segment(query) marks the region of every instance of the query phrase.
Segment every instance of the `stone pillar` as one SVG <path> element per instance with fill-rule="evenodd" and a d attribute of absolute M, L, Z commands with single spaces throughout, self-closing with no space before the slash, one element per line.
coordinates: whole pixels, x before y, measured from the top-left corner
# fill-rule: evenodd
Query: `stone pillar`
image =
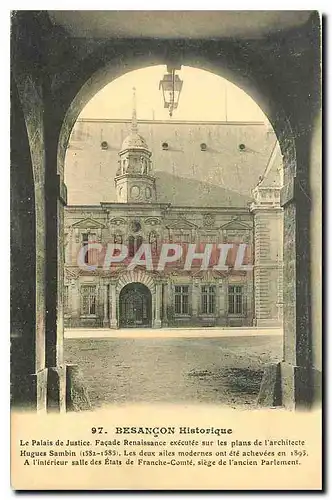
<path fill-rule="evenodd" d="M 309 258 L 310 249 L 308 244 L 309 238 L 308 230 L 310 213 L 310 205 L 304 181 L 294 177 L 282 188 L 281 203 L 284 209 L 284 305 L 283 309 L 284 327 L 284 354 L 283 361 L 280 366 L 281 370 L 281 393 L 282 403 L 289 408 L 295 408 L 310 405 L 312 387 L 311 372 L 312 352 L 310 322 L 310 296 L 308 292 L 310 288 L 309 275 L 310 271 Z"/>
<path fill-rule="evenodd" d="M 52 177 L 52 168 L 47 177 L 46 189 L 46 212 L 47 216 L 46 233 L 46 271 L 47 275 L 46 286 L 46 309 L 47 313 L 46 322 L 46 365 L 48 369 L 47 398 L 47 406 L 48 410 L 59 411 L 65 411 L 66 399 L 66 373 L 63 358 L 63 342 L 64 336 L 63 313 L 64 259 L 64 206 L 66 203 L 66 188 L 63 182 L 61 175 L 57 174 Z M 53 156 L 49 153 L 49 162 Z M 55 158 L 55 168 L 56 166 L 56 156 Z"/>
<path fill-rule="evenodd" d="M 155 305 L 155 314 L 153 322 L 153 328 L 161 328 L 161 309 L 162 305 L 161 288 L 162 287 L 161 283 L 157 282 L 156 281 Z"/>
<path fill-rule="evenodd" d="M 108 309 L 109 305 L 109 299 L 108 295 L 109 291 L 109 285 L 108 283 L 104 283 L 104 288 L 103 307 L 103 326 L 105 327 L 109 327 Z"/>
<path fill-rule="evenodd" d="M 193 320 L 197 322 L 197 317 L 199 313 L 200 307 L 199 301 L 200 299 L 200 281 L 198 280 L 193 280 L 192 285 L 192 312 Z"/>
<path fill-rule="evenodd" d="M 323 242 L 322 233 L 323 226 L 322 215 L 322 143 L 322 115 L 320 111 L 316 117 L 314 124 L 312 139 L 310 147 L 310 161 L 312 167 L 310 173 L 310 192 L 311 196 L 310 229 L 311 265 L 311 283 L 313 284 L 311 292 L 312 341 L 313 387 L 313 403 L 321 405 L 322 391 L 322 376 L 323 360 L 322 339 L 323 335 L 322 318 L 322 286 L 317 286 L 317 283 L 322 283 L 322 246 Z"/>
<path fill-rule="evenodd" d="M 68 235 L 68 239 L 67 258 L 67 265 L 71 265 L 72 264 L 74 260 L 73 251 L 73 241 L 74 237 L 73 228 L 69 228 Z"/>
<path fill-rule="evenodd" d="M 168 312 L 169 292 L 169 287 L 167 282 L 163 284 L 163 326 L 168 326 Z"/>
<path fill-rule="evenodd" d="M 75 327 L 79 326 L 80 318 L 80 293 L 79 286 L 80 288 L 79 278 L 72 282 L 71 283 L 72 294 L 71 309 L 71 314 L 73 322 L 73 326 L 75 326 Z"/>
<path fill-rule="evenodd" d="M 277 305 L 278 301 L 278 282 L 280 278 L 280 258 L 282 255 L 282 239 L 283 213 L 279 203 L 279 195 L 280 189 L 276 188 L 258 188 L 254 189 L 255 199 L 251 209 L 254 214 L 255 239 L 254 246 L 255 250 L 254 283 L 255 316 L 254 323 L 257 326 L 281 326 L 278 317 L 280 316 Z"/>
<path fill-rule="evenodd" d="M 55 106 L 50 94 L 46 94 L 44 101 L 44 146 L 45 168 L 45 201 L 46 223 L 46 338 L 45 346 L 46 350 L 46 365 L 48 369 L 47 402 L 48 410 L 57 411 L 65 411 L 66 405 L 66 370 L 64 364 L 63 349 L 64 333 L 63 314 L 64 258 L 64 207 L 67 203 L 67 191 L 64 181 L 63 165 L 58 164 L 58 148 L 59 132 L 61 125 L 61 120 L 57 120 L 57 114 L 58 110 Z M 50 84 L 50 80 L 46 80 L 45 88 Z"/>
<path fill-rule="evenodd" d="M 26 39 L 19 26 L 21 21 L 17 18 L 12 27 L 12 40 L 15 56 L 12 61 L 11 84 L 11 160 L 10 165 L 11 187 L 11 325 L 11 405 L 45 412 L 47 400 L 47 370 L 45 362 L 45 335 L 46 313 L 45 293 L 46 283 L 46 258 L 45 239 L 46 227 L 45 204 L 45 185 L 44 124 L 43 82 L 32 69 L 36 65 L 33 54 L 30 59 L 23 55 L 28 46 Z M 37 48 L 39 41 L 35 23 L 30 35 L 30 42 Z M 38 56 L 38 49 L 33 52 Z"/>
<path fill-rule="evenodd" d="M 109 297 L 110 303 L 109 307 L 110 313 L 110 323 L 109 321 L 110 328 L 114 328 L 114 329 L 118 328 L 117 309 L 117 304 L 116 287 L 116 283 L 111 281 L 110 286 L 110 290 Z"/>
<path fill-rule="evenodd" d="M 310 319 L 310 267 L 308 237 L 309 227 L 310 207 L 309 198 L 306 192 L 306 184 L 296 177 L 289 176 L 288 181 L 282 189 L 281 194 L 281 205 L 284 209 L 284 232 L 283 249 L 284 263 L 283 286 L 283 324 L 284 328 L 283 343 L 283 361 L 274 366 L 273 370 L 269 366 L 265 371 L 258 400 L 264 404 L 264 400 L 269 405 L 283 405 L 289 409 L 296 409 L 311 406 L 313 389 L 311 328 Z"/>
<path fill-rule="evenodd" d="M 245 289 L 246 311 L 246 323 L 248 326 L 252 326 L 253 314 L 253 292 L 254 294 L 253 285 L 253 280 L 252 273 L 247 273 L 247 279 Z"/>
<path fill-rule="evenodd" d="M 227 303 L 226 305 L 227 284 L 225 280 L 224 282 L 220 282 L 217 286 L 217 298 L 216 296 L 217 304 L 217 315 L 219 319 L 218 323 L 226 324 L 226 317 L 227 313 L 226 308 Z"/>

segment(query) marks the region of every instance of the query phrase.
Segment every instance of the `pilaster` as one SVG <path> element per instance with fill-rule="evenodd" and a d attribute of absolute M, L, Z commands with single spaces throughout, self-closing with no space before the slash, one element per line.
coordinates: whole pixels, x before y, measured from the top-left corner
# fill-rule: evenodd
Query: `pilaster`
<path fill-rule="evenodd" d="M 290 179 L 281 192 L 281 204 L 284 209 L 284 236 L 283 245 L 284 269 L 283 292 L 283 323 L 284 327 L 283 360 L 279 365 L 280 377 L 280 401 L 286 408 L 293 409 L 310 407 L 312 400 L 313 385 L 312 360 L 312 351 L 310 321 L 309 269 L 308 226 L 310 207 L 309 199 L 304 187 L 296 177 Z M 264 400 L 264 395 L 269 391 L 274 393 L 278 392 L 273 387 L 261 386 L 260 400 Z"/>
<path fill-rule="evenodd" d="M 161 288 L 162 286 L 160 282 L 156 282 L 155 288 L 156 286 L 155 303 L 155 314 L 153 324 L 153 328 L 161 328 L 161 311 L 162 303 Z"/>
<path fill-rule="evenodd" d="M 108 312 L 109 306 L 109 296 L 108 298 L 109 290 L 109 286 L 108 282 L 104 282 L 103 287 L 103 326 L 108 328 L 109 324 Z"/>
<path fill-rule="evenodd" d="M 254 293 L 255 311 L 254 324 L 257 326 L 274 326 L 281 325 L 282 311 L 282 303 L 280 303 L 280 289 L 282 286 L 282 271 L 283 212 L 280 206 L 280 188 L 264 188 L 256 187 L 254 191 L 255 200 L 251 207 L 254 217 L 254 249 L 255 253 L 254 278 Z"/>
<path fill-rule="evenodd" d="M 192 315 L 194 319 L 197 319 L 200 309 L 199 298 L 200 300 L 200 291 L 201 283 L 199 279 L 194 279 L 192 285 Z"/>
<path fill-rule="evenodd" d="M 117 307 L 116 287 L 116 283 L 111 281 L 110 285 L 110 289 L 109 298 L 110 302 L 109 306 L 110 314 L 110 328 L 114 328 L 114 329 L 118 328 Z"/>

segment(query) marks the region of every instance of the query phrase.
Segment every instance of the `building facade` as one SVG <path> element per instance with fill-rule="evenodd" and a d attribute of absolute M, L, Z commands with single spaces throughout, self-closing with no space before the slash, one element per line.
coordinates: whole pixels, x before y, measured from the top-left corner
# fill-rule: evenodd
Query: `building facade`
<path fill-rule="evenodd" d="M 105 122 L 92 121 L 87 133 L 82 133 L 82 121 L 73 131 L 66 164 L 68 179 L 75 172 L 76 184 L 81 179 L 76 170 L 80 167 L 79 155 L 93 150 L 90 137 L 99 139 L 98 154 L 109 153 L 90 173 L 92 178 L 108 166 L 108 172 L 113 172 L 114 191 L 109 202 L 102 193 L 98 204 L 77 203 L 68 205 L 65 212 L 65 283 L 64 291 L 65 325 L 69 327 L 129 328 L 134 327 L 195 327 L 282 325 L 282 242 L 283 218 L 280 202 L 280 152 L 276 142 L 269 131 L 259 129 L 261 154 L 258 150 L 258 141 L 252 124 L 226 124 L 223 143 L 230 149 L 232 141 L 239 142 L 239 129 L 245 130 L 247 141 L 237 145 L 237 153 L 244 156 L 234 165 L 228 150 L 220 170 L 210 165 L 220 149 L 219 124 L 190 124 L 188 137 L 188 123 L 177 123 L 172 135 L 168 125 L 156 124 L 158 140 L 148 134 L 153 143 L 152 149 L 144 137 L 139 135 L 135 109 L 128 131 L 128 122 L 106 123 L 112 133 L 122 138 L 122 145 L 116 147 L 114 136 L 105 138 Z M 219 179 L 200 177 L 202 169 L 197 167 L 193 153 L 195 147 L 204 157 L 203 172 L 219 171 Z M 170 175 L 169 164 L 174 164 L 174 155 L 182 156 L 184 176 Z M 182 249 L 176 259 L 172 260 L 170 246 Z M 241 188 L 236 191 L 235 169 L 240 172 Z M 106 265 L 108 253 L 111 247 L 111 265 Z M 189 142 L 191 154 L 184 154 Z M 226 184 L 226 175 L 235 177 Z M 89 200 L 99 192 L 86 195 Z M 168 260 L 164 265 L 161 261 L 165 255 Z M 167 166 L 158 171 L 158 164 Z M 122 247 L 127 255 L 121 257 Z M 190 169 L 188 162 L 198 169 Z M 159 143 L 160 153 L 155 154 Z M 254 144 L 248 144 L 248 136 Z M 152 131 L 154 123 L 148 125 Z"/>

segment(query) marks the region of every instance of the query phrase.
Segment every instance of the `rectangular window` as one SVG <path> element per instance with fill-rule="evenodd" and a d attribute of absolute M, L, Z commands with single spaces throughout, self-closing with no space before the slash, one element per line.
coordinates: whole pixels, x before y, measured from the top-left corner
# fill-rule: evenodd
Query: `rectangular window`
<path fill-rule="evenodd" d="M 189 314 L 189 286 L 187 285 L 185 286 L 175 286 L 175 314 Z"/>
<path fill-rule="evenodd" d="M 228 287 L 228 300 L 229 306 L 228 310 L 229 314 L 243 314 L 243 286 L 239 285 L 233 285 Z"/>
<path fill-rule="evenodd" d="M 215 314 L 216 308 L 216 286 L 212 285 L 208 286 L 202 286 L 201 291 L 201 308 L 202 314 Z"/>
<path fill-rule="evenodd" d="M 95 315 L 96 313 L 96 286 L 94 285 L 85 285 L 81 287 L 82 305 L 81 309 L 82 315 Z"/>
<path fill-rule="evenodd" d="M 82 236 L 82 245 L 85 251 L 84 256 L 84 263 L 87 264 L 88 264 L 88 248 L 89 235 L 87 233 L 83 233 Z M 85 248 L 86 246 L 87 248 Z"/>
<path fill-rule="evenodd" d="M 88 247 L 84 250 L 86 250 L 84 254 L 84 263 L 86 264 L 93 265 L 97 264 L 97 253 L 96 249 L 89 249 L 89 242 L 91 243 L 95 243 L 96 241 L 96 234 L 92 234 L 84 233 L 82 235 L 82 246 L 84 247 Z"/>

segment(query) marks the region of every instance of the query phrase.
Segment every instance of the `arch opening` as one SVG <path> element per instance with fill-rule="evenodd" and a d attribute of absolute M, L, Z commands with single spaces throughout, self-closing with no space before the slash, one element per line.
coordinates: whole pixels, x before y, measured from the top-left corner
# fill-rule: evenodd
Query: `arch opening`
<path fill-rule="evenodd" d="M 121 289 L 119 296 L 119 328 L 147 328 L 152 326 L 152 299 L 151 292 L 147 286 L 138 282 L 134 282 L 126 285 Z"/>
<path fill-rule="evenodd" d="M 282 211 L 279 204 L 282 181 L 283 161 L 277 139 L 266 117 L 257 104 L 256 116 L 262 121 L 239 120 L 229 121 L 229 108 L 221 106 L 220 121 L 215 114 L 212 120 L 186 120 L 183 114 L 181 120 L 145 119 L 133 112 L 131 90 L 135 87 L 134 103 L 139 92 L 135 83 L 136 72 L 123 71 L 124 75 L 118 79 L 119 94 L 114 93 L 110 101 L 118 103 L 125 86 L 128 91 L 124 98 L 128 106 L 122 115 L 98 118 L 82 119 L 72 136 L 68 156 L 76 157 L 77 167 L 86 165 L 86 171 L 81 174 L 84 180 L 90 176 L 83 198 L 74 200 L 82 209 L 81 221 L 82 229 L 78 228 L 75 219 L 76 243 L 80 243 L 80 232 L 86 224 L 95 224 L 95 237 L 106 244 L 106 238 L 118 243 L 117 234 L 121 234 L 121 244 L 128 244 L 128 258 L 133 258 L 143 243 L 151 246 L 153 231 L 148 216 L 157 215 L 156 223 L 164 228 L 158 242 L 154 242 L 151 258 L 151 270 L 156 270 L 154 255 L 159 247 L 171 238 L 186 247 L 189 243 L 219 243 L 226 233 L 238 243 L 244 238 L 254 249 L 254 219 L 260 217 L 259 210 L 275 209 L 272 224 L 263 220 L 257 224 L 263 228 L 259 237 L 264 237 L 264 225 L 268 224 L 274 246 L 272 255 L 262 257 L 260 265 L 262 280 L 267 280 L 263 259 L 269 258 L 273 262 L 270 281 L 276 284 L 271 292 L 273 303 L 266 310 L 258 292 L 255 296 L 253 275 L 237 281 L 244 298 L 240 300 L 249 305 L 241 308 L 241 318 L 228 318 L 232 313 L 219 305 L 230 301 L 233 288 L 230 279 L 211 275 L 211 280 L 224 279 L 226 286 L 215 290 L 217 299 L 211 308 L 213 316 L 211 324 L 222 325 L 256 325 L 262 320 L 273 318 L 278 325 L 282 326 L 282 280 L 281 276 L 282 242 L 275 233 L 282 234 Z M 157 295 L 152 291 L 153 303 L 158 305 L 160 317 L 153 324 L 162 324 L 162 317 L 175 326 L 181 326 L 180 320 L 199 323 L 197 317 L 205 312 L 204 297 L 193 297 L 193 275 L 189 271 L 188 282 L 179 276 L 181 294 L 188 290 L 188 320 L 181 308 L 179 319 L 178 307 L 174 304 L 175 290 L 168 275 L 160 275 L 167 284 Z M 128 119 L 132 111 L 135 118 L 135 129 L 152 159 L 152 169 L 146 179 L 140 165 L 142 153 L 135 150 L 138 144 L 128 142 L 133 124 Z M 100 301 L 100 322 L 120 325 L 107 304 L 111 288 L 107 289 L 109 276 L 100 276 L 99 283 L 105 291 Z M 222 95 L 223 103 L 227 94 L 224 85 L 231 85 L 218 75 L 202 70 L 202 82 L 206 76 L 205 95 L 209 95 L 209 84 L 214 85 L 216 79 L 219 87 L 214 87 L 216 95 Z M 166 203 L 173 212 L 166 216 L 160 213 L 158 203 Z M 243 221 L 234 226 L 234 215 L 229 214 L 227 209 L 235 209 Z M 109 224 L 105 214 L 115 210 L 119 218 Z M 106 141 L 109 146 L 107 153 L 100 151 L 100 141 Z M 150 192 L 152 186 L 156 188 L 157 196 L 151 197 L 141 195 Z M 123 169 L 116 168 L 123 155 L 127 166 Z M 142 202 L 150 204 L 149 211 L 141 212 Z M 167 152 L 163 152 L 163 139 L 167 139 L 169 147 Z M 189 66 L 188 72 L 196 76 L 200 71 Z M 119 269 L 119 281 L 127 270 L 124 266 Z M 196 89 L 187 101 L 195 102 Z M 77 168 L 72 178 L 78 186 Z M 215 210 L 216 215 L 204 213 L 209 208 Z M 120 287 L 116 288 L 116 300 L 119 299 Z M 152 103 L 151 88 L 149 94 L 148 106 Z M 87 161 L 83 159 L 83 154 L 91 155 Z M 69 188 L 69 205 L 73 204 Z M 189 88 L 195 78 L 186 82 Z M 198 229 L 194 234 L 194 228 L 199 220 Z M 199 214 L 190 211 L 197 207 Z M 76 210 L 71 223 L 78 214 Z M 215 112 L 213 102 L 210 109 Z M 271 177 L 270 170 L 276 170 Z M 157 127 L 165 137 L 161 137 Z M 179 170 L 174 166 L 179 162 Z M 164 70 L 161 66 L 160 77 Z M 140 196 L 134 196 L 136 190 Z"/>
<path fill-rule="evenodd" d="M 185 49 L 181 47 L 179 58 L 179 64 L 202 70 L 226 79 L 242 90 L 258 105 L 271 125 L 279 143 L 284 160 L 284 169 L 295 175 L 296 171 L 296 160 L 295 133 L 289 120 L 287 110 L 284 110 L 280 102 L 274 101 L 269 97 L 270 90 L 256 73 L 254 67 L 259 68 L 262 63 L 254 52 L 245 56 L 240 52 L 229 56 L 226 51 L 216 51 L 217 56 L 211 56 L 214 50 L 202 50 L 202 44 L 197 45 L 193 43 Z M 135 70 L 161 65 L 167 66 L 166 47 L 152 47 L 144 47 L 144 42 L 140 41 L 140 48 L 137 54 L 133 54 L 131 50 L 128 55 L 122 54 L 120 58 L 113 57 L 112 61 L 106 64 L 103 56 L 99 62 L 99 68 L 96 68 L 96 61 L 84 61 L 87 67 L 91 65 L 91 71 L 88 78 L 84 79 L 76 89 L 68 108 L 65 113 L 58 144 L 58 171 L 63 173 L 66 152 L 72 130 L 74 125 L 82 111 L 92 98 L 106 86 L 117 79 Z M 248 67 L 249 56 L 256 64 Z"/>

